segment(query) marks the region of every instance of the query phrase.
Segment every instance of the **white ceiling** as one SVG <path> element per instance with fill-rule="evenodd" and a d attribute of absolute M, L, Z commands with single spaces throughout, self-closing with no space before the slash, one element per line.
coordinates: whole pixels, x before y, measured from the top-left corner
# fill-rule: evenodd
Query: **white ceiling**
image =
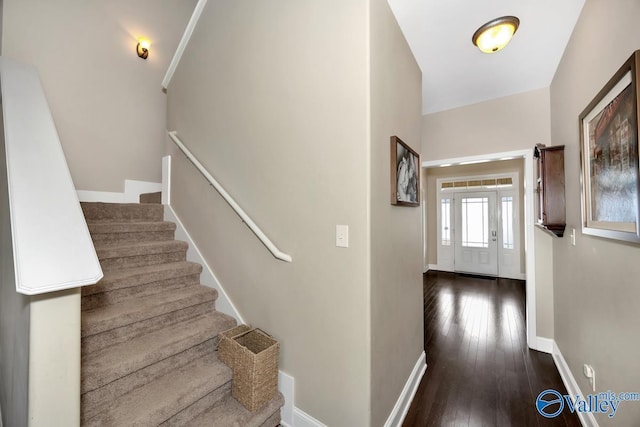
<path fill-rule="evenodd" d="M 423 73 L 423 115 L 549 86 L 583 6 L 585 0 L 388 0 L 393 11 Z M 482 24 L 505 15 L 514 15 L 520 19 L 520 26 L 509 46 L 494 54 L 483 54 L 471 42 L 472 35 Z"/>

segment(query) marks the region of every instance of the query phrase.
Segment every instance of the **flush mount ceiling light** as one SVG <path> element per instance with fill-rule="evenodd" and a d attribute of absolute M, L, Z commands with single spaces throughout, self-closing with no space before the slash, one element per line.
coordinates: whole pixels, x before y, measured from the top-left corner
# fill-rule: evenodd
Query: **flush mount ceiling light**
<path fill-rule="evenodd" d="M 481 26 L 474 34 L 471 41 L 484 53 L 494 53 L 502 49 L 508 44 L 518 28 L 520 22 L 518 18 L 514 16 L 504 16 L 493 20 Z"/>

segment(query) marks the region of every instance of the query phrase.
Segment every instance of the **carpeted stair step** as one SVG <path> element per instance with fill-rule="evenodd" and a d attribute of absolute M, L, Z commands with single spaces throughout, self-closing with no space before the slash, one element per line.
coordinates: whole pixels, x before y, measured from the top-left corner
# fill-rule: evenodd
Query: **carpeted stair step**
<path fill-rule="evenodd" d="M 284 404 L 284 398 L 279 392 L 275 398 L 270 401 L 263 407 L 254 413 L 248 410 L 232 397 L 228 396 L 209 409 L 200 414 L 200 415 L 189 421 L 188 425 L 194 427 L 274 427 L 279 425 L 281 420 L 280 413 L 280 409 Z"/>
<path fill-rule="evenodd" d="M 93 286 L 82 287 L 82 310 L 89 310 L 121 302 L 128 299 L 141 298 L 158 293 L 178 289 L 182 287 L 199 284 L 200 274 L 203 267 L 199 264 L 185 261 L 173 263 L 157 264 L 147 266 L 107 271 L 103 279 Z"/>
<path fill-rule="evenodd" d="M 172 240 L 170 241 L 131 243 L 121 243 L 113 244 L 95 245 L 96 252 L 103 270 L 107 270 L 137 267 L 149 265 L 182 261 L 186 260 L 186 252 L 189 245 L 185 242 Z"/>
<path fill-rule="evenodd" d="M 214 310 L 215 299 L 217 298 L 217 290 L 200 285 L 184 288 L 177 292 L 165 292 L 140 299 L 127 300 L 121 303 L 107 306 L 83 312 L 81 327 L 82 338 L 129 325 L 189 307 L 209 302 L 210 310 Z"/>
<path fill-rule="evenodd" d="M 152 381 L 123 395 L 114 401 L 103 411 L 85 421 L 83 425 L 87 427 L 94 426 L 157 426 L 185 411 L 202 399 L 217 392 L 220 399 L 229 393 L 231 376 L 231 372 L 229 368 L 218 360 L 216 352 L 211 353 Z"/>
<path fill-rule="evenodd" d="M 139 197 L 139 201 L 141 204 L 148 203 L 154 203 L 158 204 L 162 203 L 162 192 L 155 192 L 153 193 L 148 193 L 140 194 Z"/>
<path fill-rule="evenodd" d="M 93 242 L 97 244 L 127 242 L 157 241 L 168 240 L 173 240 L 176 227 L 175 223 L 162 221 L 151 222 L 147 221 L 100 220 L 102 221 L 88 221 L 87 223 Z"/>
<path fill-rule="evenodd" d="M 89 222 L 99 220 L 117 220 L 140 221 L 163 221 L 164 211 L 163 205 L 150 203 L 146 204 L 120 203 L 83 202 L 81 204 L 85 219 Z"/>
<path fill-rule="evenodd" d="M 218 312 L 211 312 L 134 338 L 105 348 L 100 351 L 82 355 L 83 368 L 81 386 L 82 393 L 89 392 L 117 380 L 135 373 L 142 369 L 153 369 L 153 365 L 168 358 L 181 358 L 183 352 L 207 341 L 211 341 L 212 346 L 209 350 L 214 351 L 218 333 L 233 326 L 236 322 L 230 317 Z"/>
<path fill-rule="evenodd" d="M 214 338 L 188 349 L 182 352 L 179 357 L 170 357 L 144 368 L 124 377 L 111 382 L 99 388 L 81 395 L 81 418 L 83 422 L 110 407 L 113 401 L 117 400 L 121 396 L 152 381 L 156 378 L 160 377 L 178 369 L 198 359 L 214 353 L 213 349 L 216 345 Z"/>
<path fill-rule="evenodd" d="M 186 295 L 185 299 L 174 301 L 169 304 L 156 307 L 153 314 L 161 311 L 161 314 L 151 317 L 144 312 L 135 314 L 145 318 L 133 323 L 121 322 L 126 324 L 102 332 L 84 336 L 81 341 L 82 355 L 102 350 L 102 349 L 169 326 L 212 312 L 215 308 L 215 302 L 211 299 L 212 295 L 207 295 L 206 299 L 195 298 L 191 295 Z M 172 292 L 180 296 L 180 290 Z M 148 306 L 147 301 L 142 301 L 143 305 Z M 83 322 L 88 317 L 83 315 Z M 126 305 L 131 309 L 131 304 Z M 100 320 L 104 320 L 104 314 Z M 193 288 L 202 286 L 198 285 Z"/>

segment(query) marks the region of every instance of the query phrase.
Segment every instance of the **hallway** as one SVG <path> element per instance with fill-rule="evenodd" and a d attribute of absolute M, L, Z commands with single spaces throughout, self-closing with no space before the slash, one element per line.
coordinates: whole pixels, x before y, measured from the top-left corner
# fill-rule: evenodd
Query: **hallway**
<path fill-rule="evenodd" d="M 423 277 L 424 305 L 424 338 L 428 367 L 405 420 L 405 426 L 580 426 L 578 418 L 565 409 L 557 418 L 547 419 L 538 414 L 535 407 L 535 399 L 541 391 L 552 388 L 566 395 L 566 390 L 550 355 L 528 349 L 526 342 L 525 317 L 525 287 L 522 281 L 473 277 L 441 272 L 429 271 Z"/>

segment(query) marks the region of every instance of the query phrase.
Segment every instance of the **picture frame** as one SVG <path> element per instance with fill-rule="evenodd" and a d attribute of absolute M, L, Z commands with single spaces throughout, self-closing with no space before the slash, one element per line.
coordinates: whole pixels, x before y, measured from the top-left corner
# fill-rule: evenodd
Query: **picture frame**
<path fill-rule="evenodd" d="M 390 163 L 391 171 L 390 175 L 391 191 L 391 204 L 399 206 L 420 206 L 420 155 L 405 143 L 397 136 L 390 137 Z"/>
<path fill-rule="evenodd" d="M 638 88 L 640 64 L 640 49 L 624 63 L 579 116 L 581 168 L 581 189 L 582 233 L 590 235 L 636 243 L 640 243 L 640 183 L 638 125 L 640 121 L 640 106 L 638 98 Z"/>

